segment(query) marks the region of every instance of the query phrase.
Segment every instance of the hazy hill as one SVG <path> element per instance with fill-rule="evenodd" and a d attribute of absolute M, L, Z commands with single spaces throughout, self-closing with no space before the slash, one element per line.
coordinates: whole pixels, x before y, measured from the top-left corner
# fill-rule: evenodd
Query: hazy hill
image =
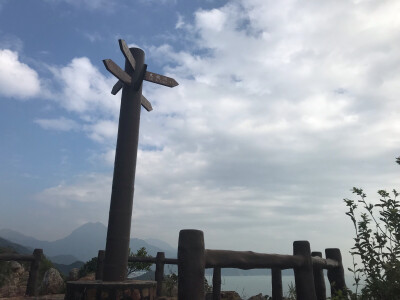
<path fill-rule="evenodd" d="M 72 255 L 59 255 L 55 256 L 48 256 L 47 258 L 53 262 L 53 263 L 58 264 L 69 265 L 74 263 L 78 261 L 79 261 L 79 259 Z"/>
<path fill-rule="evenodd" d="M 71 269 L 76 268 L 80 269 L 84 264 L 84 262 L 78 261 L 75 262 L 71 264 L 65 265 L 67 264 L 58 264 L 53 262 L 54 267 L 62 274 L 65 276 L 68 276 Z"/>
<path fill-rule="evenodd" d="M 66 264 L 70 264 L 72 260 L 60 260 L 60 256 L 73 256 L 78 260 L 86 262 L 93 257 L 97 256 L 98 250 L 102 250 L 105 249 L 105 245 L 107 232 L 107 227 L 101 223 L 97 222 L 98 223 L 86 223 L 75 230 L 65 238 L 50 242 L 38 240 L 34 238 L 9 229 L 4 229 L 0 230 L 0 237 L 21 245 L 32 248 L 42 248 L 46 256 L 50 258 L 55 257 L 58 263 Z M 153 245 L 141 239 L 134 238 L 130 240 L 130 246 L 133 252 L 135 252 L 142 247 L 145 247 L 150 255 L 155 256 L 157 252 L 161 251 L 165 252 L 166 257 L 176 257 L 176 250 L 171 251 L 171 247 L 167 244 L 169 249 L 164 249 Z M 166 243 L 158 240 L 159 244 Z"/>
<path fill-rule="evenodd" d="M 4 249 L 11 250 L 20 254 L 31 254 L 33 253 L 33 249 L 31 248 L 25 247 L 18 244 L 12 242 L 3 238 L 0 238 L 0 249 Z"/>

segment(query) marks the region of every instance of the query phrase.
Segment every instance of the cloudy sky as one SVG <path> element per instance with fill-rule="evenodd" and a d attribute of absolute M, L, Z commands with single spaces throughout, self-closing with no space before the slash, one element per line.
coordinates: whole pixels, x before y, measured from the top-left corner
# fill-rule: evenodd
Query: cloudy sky
<path fill-rule="evenodd" d="M 347 252 L 352 245 L 353 229 L 342 198 L 352 197 L 350 189 L 355 186 L 364 188 L 372 202 L 377 199 L 375 190 L 399 188 L 399 168 L 394 159 L 400 155 L 400 1 L 276 1 L 254 0 L 239 1 L 127 0 L 19 0 L 0 0 L 0 228 L 11 228 L 40 239 L 53 240 L 64 237 L 83 223 L 98 221 L 107 224 L 120 101 L 120 94 L 113 96 L 110 92 L 116 79 L 105 70 L 101 59 L 110 58 L 122 66 L 124 62 L 118 46 L 118 38 L 145 51 L 148 70 L 174 77 L 180 85 L 172 89 L 147 82 L 143 83 L 143 92 L 154 108 L 153 112 L 142 111 L 131 236 L 159 238 L 176 247 L 179 229 L 192 228 L 204 230 L 206 248 L 245 250 L 274 253 L 291 253 L 293 240 L 309 240 L 314 251 L 339 246 L 348 262 Z"/>

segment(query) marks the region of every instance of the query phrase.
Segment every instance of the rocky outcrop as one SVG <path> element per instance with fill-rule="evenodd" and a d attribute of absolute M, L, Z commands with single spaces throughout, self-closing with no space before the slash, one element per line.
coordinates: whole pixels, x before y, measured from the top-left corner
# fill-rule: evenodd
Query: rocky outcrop
<path fill-rule="evenodd" d="M 260 294 L 250 297 L 248 300 L 265 300 L 267 299 L 266 297 L 268 296 L 263 296 L 261 292 Z"/>
<path fill-rule="evenodd" d="M 23 265 L 15 261 L 10 261 L 12 262 L 7 262 L 3 263 L 3 268 L 6 268 L 10 270 L 10 272 L 7 277 L 4 281 L 2 286 L 0 289 L 0 298 L 5 297 L 16 297 L 20 296 L 21 297 L 25 295 L 27 282 L 29 276 L 29 272 L 24 269 Z"/>
<path fill-rule="evenodd" d="M 75 281 L 79 279 L 79 270 L 78 268 L 74 268 L 70 270 L 68 278 L 69 281 Z"/>
<path fill-rule="evenodd" d="M 83 277 L 82 277 L 77 280 L 82 281 L 94 281 L 95 279 L 95 273 L 89 273 Z"/>
<path fill-rule="evenodd" d="M 41 295 L 54 294 L 59 294 L 64 292 L 65 288 L 65 284 L 63 279 L 60 274 L 56 269 L 52 268 L 50 268 L 50 269 L 46 271 L 39 289 Z"/>
<path fill-rule="evenodd" d="M 224 300 L 242 300 L 240 296 L 237 292 L 233 291 L 221 291 L 221 300 L 223 299 Z"/>

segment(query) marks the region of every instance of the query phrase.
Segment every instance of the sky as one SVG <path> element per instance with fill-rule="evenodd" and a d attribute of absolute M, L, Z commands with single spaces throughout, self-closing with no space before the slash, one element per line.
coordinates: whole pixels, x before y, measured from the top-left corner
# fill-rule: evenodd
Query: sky
<path fill-rule="evenodd" d="M 399 167 L 394 161 L 400 154 L 400 17 L 400 2 L 380 0 L 329 1 L 203 0 L 190 1 L 176 0 L 36 0 L 0 1 L 0 228 L 10 228 L 39 239 L 54 240 L 64 237 L 86 222 L 101 222 L 107 226 L 121 94 L 114 96 L 109 93 L 116 80 L 104 67 L 102 59 L 110 58 L 121 66 L 125 64 L 117 42 L 122 38 L 132 47 L 140 47 L 145 51 L 148 70 L 175 78 L 180 84 L 173 89 L 144 81 L 143 93 L 153 106 L 151 113 L 142 108 L 131 235 L 140 238 L 159 238 L 177 247 L 179 230 L 188 228 L 203 230 L 207 249 L 251 250 L 256 252 L 290 254 L 294 240 L 309 240 L 313 252 L 335 247 L 341 249 L 346 264 L 350 264 L 354 233 L 343 199 L 357 199 L 351 192 L 352 186 L 364 188 L 370 202 L 378 201 L 376 190 L 399 188 Z"/>

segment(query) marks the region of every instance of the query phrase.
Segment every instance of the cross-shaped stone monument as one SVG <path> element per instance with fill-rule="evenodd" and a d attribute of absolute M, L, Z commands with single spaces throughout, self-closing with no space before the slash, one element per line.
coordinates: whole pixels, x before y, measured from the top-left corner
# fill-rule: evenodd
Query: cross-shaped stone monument
<path fill-rule="evenodd" d="M 123 39 L 119 39 L 119 46 L 126 60 L 125 65 L 124 71 L 110 59 L 103 60 L 106 69 L 120 80 L 114 86 L 111 93 L 115 95 L 122 89 L 118 134 L 116 149 L 108 228 L 103 274 L 103 281 L 122 281 L 126 279 L 127 265 L 128 260 L 131 222 L 135 174 L 138 144 L 141 104 L 148 111 L 152 110 L 151 104 L 142 94 L 142 82 L 144 80 L 170 87 L 179 85 L 174 79 L 161 75 L 147 71 L 147 65 L 144 63 L 145 55 L 144 51 L 138 48 L 129 48 Z"/>

